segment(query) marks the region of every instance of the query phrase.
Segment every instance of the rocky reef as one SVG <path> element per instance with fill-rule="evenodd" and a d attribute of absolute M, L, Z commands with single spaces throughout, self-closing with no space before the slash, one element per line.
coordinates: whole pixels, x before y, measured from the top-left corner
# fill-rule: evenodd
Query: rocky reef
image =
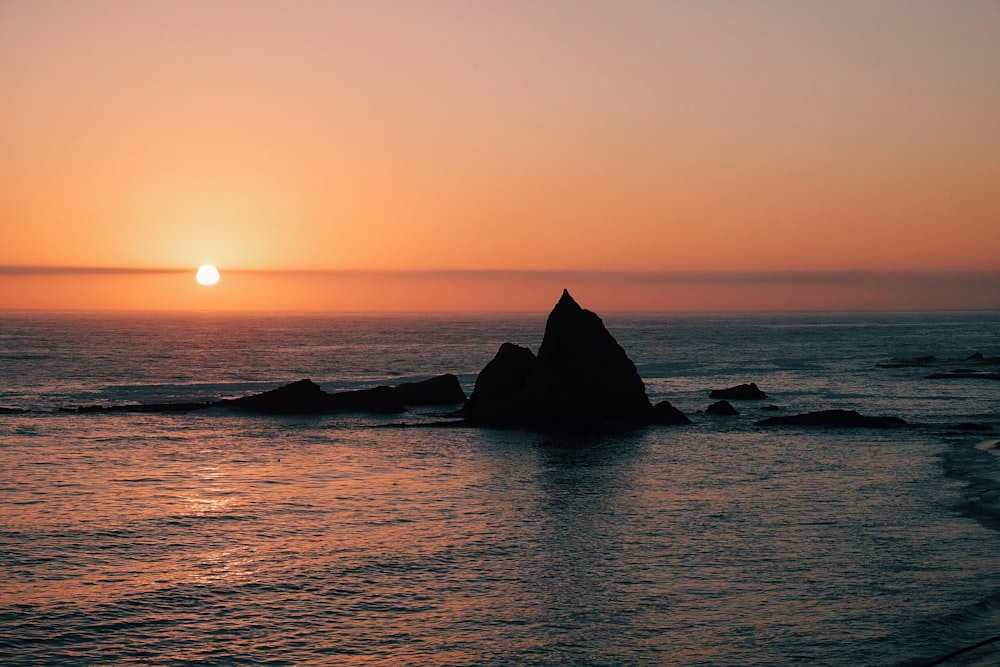
<path fill-rule="evenodd" d="M 739 400 L 762 400 L 768 398 L 768 395 L 759 388 L 756 383 L 751 383 L 747 384 L 743 384 L 728 388 L 719 390 L 712 390 L 709 395 L 710 398 L 716 399 Z"/>
<path fill-rule="evenodd" d="M 755 422 L 755 426 L 797 426 L 839 428 L 885 428 L 906 426 L 907 422 L 900 418 L 892 416 L 865 416 L 853 410 L 833 409 L 786 416 L 772 417 Z"/>
<path fill-rule="evenodd" d="M 233 399 L 221 399 L 216 401 L 175 403 L 83 406 L 63 410 L 84 413 L 107 412 L 186 412 L 211 408 L 226 408 L 241 412 L 277 415 L 306 415 L 341 412 L 374 413 L 397 413 L 405 411 L 410 405 L 443 405 L 464 403 L 465 394 L 456 376 L 452 374 L 445 374 L 421 382 L 407 383 L 395 387 L 381 386 L 366 389 L 328 393 L 310 379 L 302 379 L 269 391 Z"/>
<path fill-rule="evenodd" d="M 424 381 L 330 393 L 307 378 L 259 394 L 205 402 L 78 407 L 66 410 L 78 412 L 181 412 L 211 408 L 224 408 L 240 412 L 281 415 L 306 415 L 338 412 L 399 413 L 411 406 L 463 404 L 461 409 L 452 415 L 465 424 L 567 429 L 593 428 L 608 424 L 687 424 L 691 421 L 667 401 L 652 406 L 636 367 L 596 314 L 580 307 L 566 290 L 550 313 L 537 356 L 528 348 L 505 342 L 494 357 L 480 372 L 468 401 L 456 375 L 443 374 Z"/>

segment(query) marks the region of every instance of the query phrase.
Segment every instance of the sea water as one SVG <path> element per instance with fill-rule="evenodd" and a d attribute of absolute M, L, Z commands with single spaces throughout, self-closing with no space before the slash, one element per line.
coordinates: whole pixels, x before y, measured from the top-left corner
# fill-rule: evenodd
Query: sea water
<path fill-rule="evenodd" d="M 979 379 L 931 380 L 928 373 L 967 365 L 970 353 L 1000 356 L 1000 313 L 606 316 L 604 322 L 636 364 L 652 400 L 671 400 L 694 424 L 566 435 L 474 428 L 423 428 L 448 408 L 426 408 L 399 415 L 248 416 L 217 409 L 183 414 L 69 413 L 59 409 L 83 405 L 200 400 L 242 396 L 309 376 L 328 391 L 394 384 L 452 371 L 470 393 L 477 374 L 505 340 L 538 349 L 545 316 L 313 316 L 189 314 L 14 314 L 0 315 L 0 406 L 28 411 L 0 416 L 0 663 L 9 664 L 650 665 L 920 665 L 1000 634 L 1000 553 L 997 432 L 954 429 L 970 422 L 1000 429 L 1000 381 Z M 755 427 L 762 417 L 830 408 L 902 417 L 912 426 L 885 431 Z M 763 402 L 735 402 L 739 417 L 707 416 L 709 390 L 754 381 L 770 396 Z M 948 659 L 947 666 L 1000 664 L 997 643 Z M 879 361 L 930 355 L 940 360 L 931 366 L 876 367 Z"/>

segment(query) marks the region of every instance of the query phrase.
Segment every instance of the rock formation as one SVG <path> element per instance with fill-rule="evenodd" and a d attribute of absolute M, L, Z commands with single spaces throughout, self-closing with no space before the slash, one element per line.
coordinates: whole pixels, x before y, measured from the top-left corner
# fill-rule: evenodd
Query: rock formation
<path fill-rule="evenodd" d="M 535 354 L 529 349 L 507 342 L 502 344 L 496 355 L 483 369 L 478 376 L 471 397 L 462 410 L 462 414 L 475 419 L 488 420 L 509 417 L 516 411 L 515 400 L 523 388 L 536 362 Z"/>
<path fill-rule="evenodd" d="M 668 401 L 663 401 L 653 405 L 648 421 L 650 424 L 665 425 L 684 425 L 693 423 L 680 410 L 675 407 Z"/>
<path fill-rule="evenodd" d="M 450 373 L 422 381 L 350 391 L 328 393 L 307 378 L 268 391 L 239 398 L 202 402 L 108 406 L 86 406 L 68 409 L 75 412 L 174 412 L 221 408 L 253 413 L 283 415 L 306 415 L 340 411 L 386 413 L 404 412 L 407 405 L 437 405 L 465 403 L 457 414 L 470 423 L 551 428 L 589 428 L 608 423 L 645 424 L 690 424 L 687 417 L 667 401 L 652 405 L 635 366 L 595 313 L 581 308 L 565 290 L 549 316 L 537 356 L 529 349 L 504 342 L 494 359 L 481 370 L 468 401 L 456 376 Z"/>
<path fill-rule="evenodd" d="M 328 406 L 328 400 L 330 395 L 320 389 L 319 385 L 308 379 L 303 379 L 263 393 L 232 399 L 219 401 L 217 405 L 234 408 L 241 411 L 271 414 L 317 414 L 326 410 Z"/>
<path fill-rule="evenodd" d="M 646 423 L 689 423 L 687 419 L 667 402 L 653 408 L 645 392 L 645 387 L 635 366 L 596 314 L 579 306 L 565 289 L 561 298 L 549 315 L 537 358 L 527 349 L 506 342 L 476 380 L 475 390 L 461 413 L 472 421 L 500 422 L 561 427 L 587 427 L 607 422 Z"/>
<path fill-rule="evenodd" d="M 739 400 L 760 400 L 765 399 L 769 396 L 759 389 L 755 382 L 747 384 L 743 384 L 720 390 L 712 390 L 709 395 L 710 398 L 716 399 Z"/>
<path fill-rule="evenodd" d="M 721 416 L 735 416 L 740 414 L 727 400 L 721 400 L 706 407 L 706 414 Z"/>
<path fill-rule="evenodd" d="M 781 426 L 785 425 L 817 427 L 862 428 L 883 428 L 903 426 L 908 425 L 903 419 L 891 416 L 866 416 L 852 410 L 833 409 L 813 412 L 802 414 L 774 417 L 769 418 L 755 422 L 755 426 Z"/>
<path fill-rule="evenodd" d="M 403 403 L 407 405 L 446 405 L 463 403 L 467 400 L 458 378 L 453 374 L 449 373 L 434 377 L 424 381 L 405 383 L 396 386 L 395 389 Z"/>

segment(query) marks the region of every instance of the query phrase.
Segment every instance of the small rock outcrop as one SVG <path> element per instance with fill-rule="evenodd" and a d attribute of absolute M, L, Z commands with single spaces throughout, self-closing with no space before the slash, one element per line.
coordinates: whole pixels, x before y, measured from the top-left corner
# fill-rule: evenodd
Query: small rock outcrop
<path fill-rule="evenodd" d="M 727 400 L 721 400 L 708 406 L 705 411 L 708 414 L 718 416 L 736 416 L 740 414 Z"/>
<path fill-rule="evenodd" d="M 506 342 L 499 349 L 496 355 L 483 369 L 478 376 L 471 396 L 462 411 L 463 415 L 473 418 L 487 420 L 511 416 L 515 410 L 515 399 L 522 390 L 536 362 L 536 357 L 530 349 Z"/>
<path fill-rule="evenodd" d="M 725 389 L 711 391 L 709 397 L 715 399 L 738 400 L 760 400 L 768 398 L 768 395 L 764 392 L 754 383 L 739 385 Z"/>
<path fill-rule="evenodd" d="M 275 389 L 235 399 L 219 401 L 220 406 L 231 407 L 241 411 L 271 414 L 317 414 L 328 410 L 330 395 L 320 389 L 319 385 L 309 379 L 303 379 Z"/>
<path fill-rule="evenodd" d="M 402 399 L 393 387 L 383 386 L 367 389 L 329 393 L 325 392 L 314 382 L 308 379 L 303 379 L 269 391 L 239 398 L 219 401 L 212 405 L 220 407 L 228 407 L 247 412 L 280 415 L 305 415 L 336 411 L 390 413 L 402 412 L 405 408 Z"/>
<path fill-rule="evenodd" d="M 886 428 L 904 426 L 908 425 L 903 419 L 892 416 L 866 416 L 852 410 L 833 409 L 793 415 L 773 417 L 755 422 L 755 426 L 797 426 L 847 428 Z"/>
<path fill-rule="evenodd" d="M 649 423 L 659 425 L 686 425 L 692 423 L 690 419 L 668 401 L 662 401 L 652 406 L 652 408 L 649 419 Z"/>
<path fill-rule="evenodd" d="M 407 405 L 448 405 L 464 403 L 467 398 L 458 379 L 454 374 L 448 373 L 431 378 L 427 380 L 400 384 L 395 389 L 403 403 Z"/>

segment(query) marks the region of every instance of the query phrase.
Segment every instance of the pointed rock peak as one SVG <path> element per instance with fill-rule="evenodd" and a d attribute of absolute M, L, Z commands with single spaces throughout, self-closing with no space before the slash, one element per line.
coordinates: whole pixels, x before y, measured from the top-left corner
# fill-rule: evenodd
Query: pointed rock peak
<path fill-rule="evenodd" d="M 581 308 L 566 289 L 564 288 L 563 292 L 559 301 L 554 308 L 571 308 L 575 310 L 581 310 Z"/>

